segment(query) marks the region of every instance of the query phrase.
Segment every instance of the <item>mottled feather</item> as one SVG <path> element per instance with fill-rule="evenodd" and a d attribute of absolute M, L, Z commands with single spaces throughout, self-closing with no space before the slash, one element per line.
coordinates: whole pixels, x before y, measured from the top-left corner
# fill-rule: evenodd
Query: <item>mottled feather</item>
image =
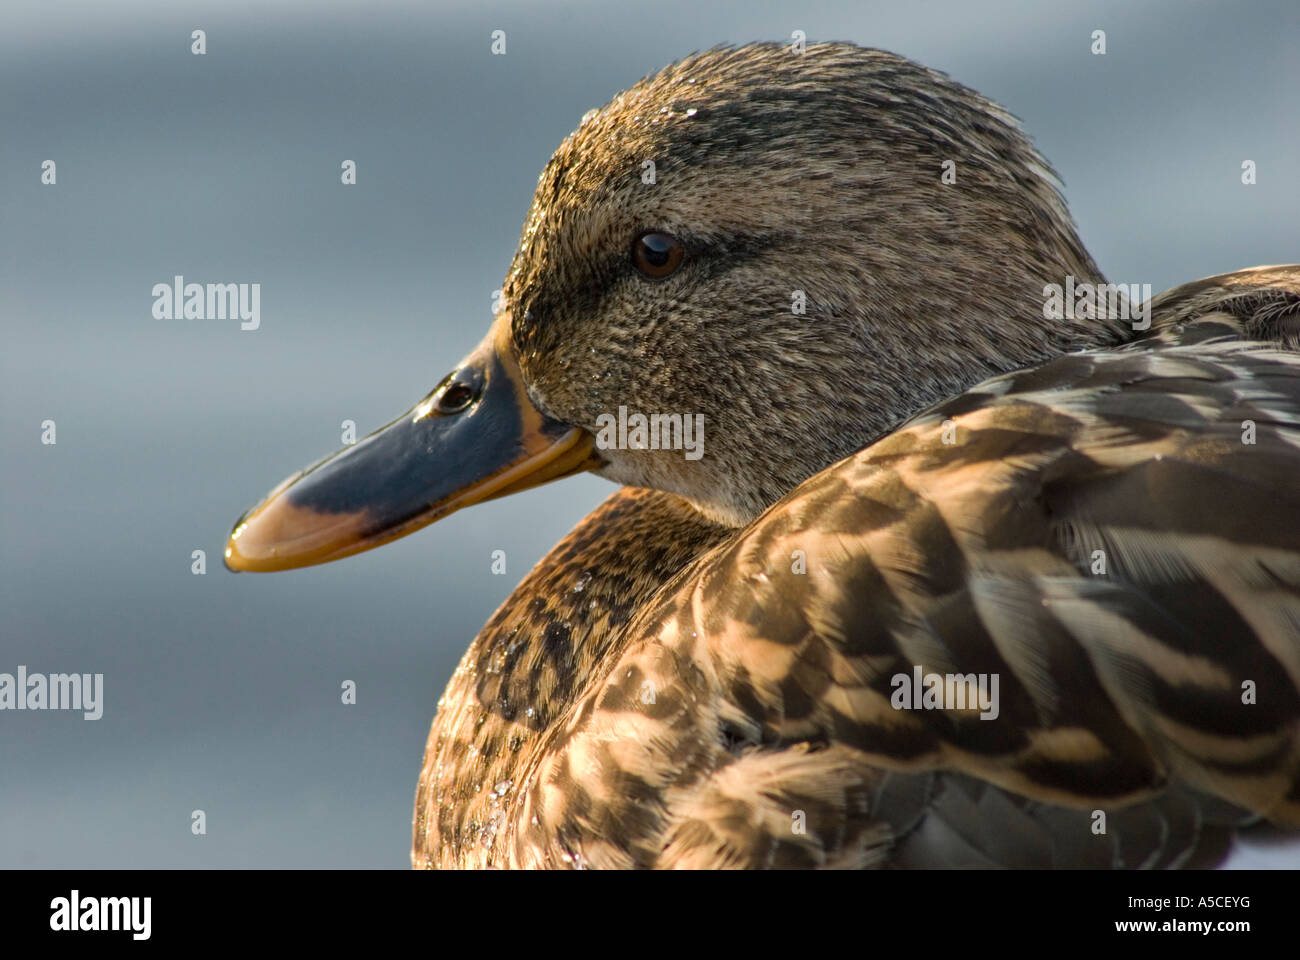
<path fill-rule="evenodd" d="M 1152 337 L 1118 349 L 1087 350 L 982 383 L 806 481 L 735 536 L 669 495 L 627 489 L 614 496 L 538 566 L 475 641 L 447 692 L 453 710 L 436 718 L 418 794 L 414 861 L 423 865 L 765 867 L 1175 865 L 1215 860 L 1233 826 L 1259 820 L 1300 827 L 1300 487 L 1300 355 L 1284 348 L 1300 308 L 1300 268 L 1250 270 L 1182 287 L 1158 298 Z M 919 665 L 927 672 L 999 675 L 999 717 L 984 721 L 973 711 L 894 709 L 890 679 Z M 528 665 L 504 698 L 499 678 L 517 640 Z M 590 616 L 572 601 L 575 578 L 589 573 Z M 1108 815 L 1108 832 L 1095 834 L 1096 810 Z M 562 656 L 551 641 L 560 623 L 566 632 Z M 1243 443 L 1244 420 L 1255 423 L 1254 443 Z"/>

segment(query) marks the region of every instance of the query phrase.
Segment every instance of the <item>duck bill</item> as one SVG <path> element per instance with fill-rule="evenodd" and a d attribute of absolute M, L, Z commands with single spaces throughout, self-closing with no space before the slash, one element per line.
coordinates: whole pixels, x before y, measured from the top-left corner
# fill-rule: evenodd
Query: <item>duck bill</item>
<path fill-rule="evenodd" d="M 234 571 L 270 572 L 325 563 L 388 543 L 470 504 L 512 493 L 597 466 L 592 435 L 544 416 L 530 402 L 505 337 L 506 325 L 499 321 L 481 345 L 430 395 L 397 420 L 282 482 L 235 523 L 225 550 L 225 564 Z"/>

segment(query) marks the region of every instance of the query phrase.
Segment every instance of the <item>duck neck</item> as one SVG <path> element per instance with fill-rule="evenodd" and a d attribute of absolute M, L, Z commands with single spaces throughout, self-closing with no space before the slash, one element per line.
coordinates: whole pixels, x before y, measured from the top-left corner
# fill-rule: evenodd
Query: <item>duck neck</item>
<path fill-rule="evenodd" d="M 528 574 L 473 641 L 447 686 L 429 735 L 416 800 L 412 858 L 416 867 L 504 866 L 512 857 L 505 845 L 514 804 L 549 734 L 591 682 L 598 682 L 617 656 L 627 622 L 665 583 L 729 532 L 708 521 L 681 498 L 657 491 L 624 487 L 589 515 Z"/>

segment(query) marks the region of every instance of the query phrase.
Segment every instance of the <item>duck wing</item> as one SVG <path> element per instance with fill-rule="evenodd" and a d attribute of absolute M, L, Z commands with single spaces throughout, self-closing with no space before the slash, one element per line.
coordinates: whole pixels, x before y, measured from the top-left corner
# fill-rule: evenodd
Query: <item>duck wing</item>
<path fill-rule="evenodd" d="M 521 863 L 548 856 L 614 866 L 817 866 L 1027 864 L 1177 864 L 1212 843 L 1208 824 L 1262 820 L 1300 828 L 1300 355 L 1293 350 L 1300 308 L 1300 267 L 1253 270 L 1178 288 L 1153 302 L 1153 337 L 1121 348 L 1074 354 L 991 380 L 920 415 L 889 436 L 805 482 L 736 537 L 698 558 L 631 623 L 626 650 L 573 706 L 529 776 L 515 845 Z"/>

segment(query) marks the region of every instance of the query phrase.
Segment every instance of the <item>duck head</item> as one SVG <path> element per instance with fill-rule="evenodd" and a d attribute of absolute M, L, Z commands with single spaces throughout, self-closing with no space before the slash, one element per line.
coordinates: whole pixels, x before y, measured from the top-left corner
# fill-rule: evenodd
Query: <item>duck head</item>
<path fill-rule="evenodd" d="M 876 439 L 919 410 L 994 374 L 1124 335 L 1110 321 L 1045 319 L 1045 284 L 1102 279 L 1075 232 L 1049 169 L 1006 111 L 943 75 L 892 54 L 845 44 L 812 44 L 802 54 L 774 44 L 717 49 L 682 60 L 586 115 L 544 168 L 503 291 L 502 308 L 483 343 L 407 415 L 285 482 L 237 522 L 226 551 L 227 565 L 236 570 L 274 570 L 325 562 L 385 543 L 467 505 L 586 469 L 616 482 L 678 493 L 720 524 L 742 526 L 804 479 Z M 659 427 L 638 434 L 638 416 Z"/>

